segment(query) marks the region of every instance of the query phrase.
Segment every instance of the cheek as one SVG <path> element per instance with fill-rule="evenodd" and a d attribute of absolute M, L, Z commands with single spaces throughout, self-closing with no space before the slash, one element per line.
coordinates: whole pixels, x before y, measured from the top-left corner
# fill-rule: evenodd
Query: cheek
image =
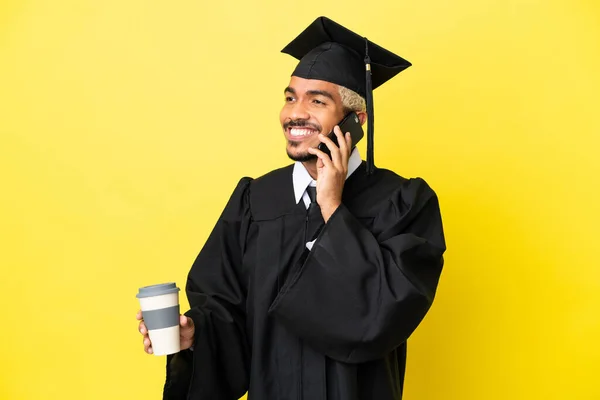
<path fill-rule="evenodd" d="M 280 114 L 280 121 L 282 125 L 285 121 L 287 117 L 286 116 L 286 108 L 285 106 L 281 109 Z"/>
<path fill-rule="evenodd" d="M 323 134 L 327 134 L 331 132 L 336 124 L 339 122 L 337 116 L 333 115 L 330 113 L 326 114 L 328 115 L 323 115 L 320 119 L 321 127 L 322 125 Z"/>

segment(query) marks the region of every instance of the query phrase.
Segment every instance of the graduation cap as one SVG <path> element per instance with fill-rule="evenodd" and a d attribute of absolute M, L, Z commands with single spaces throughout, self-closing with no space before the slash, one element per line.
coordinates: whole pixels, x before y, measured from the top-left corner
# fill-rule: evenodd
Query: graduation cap
<path fill-rule="evenodd" d="M 300 60 L 292 75 L 300 78 L 322 80 L 342 86 L 354 91 L 366 99 L 368 119 L 367 144 L 367 171 L 370 175 L 374 170 L 374 157 L 373 153 L 374 137 L 374 119 L 372 91 L 405 69 L 412 65 L 410 62 L 383 48 L 326 17 L 319 17 L 281 51 Z"/>

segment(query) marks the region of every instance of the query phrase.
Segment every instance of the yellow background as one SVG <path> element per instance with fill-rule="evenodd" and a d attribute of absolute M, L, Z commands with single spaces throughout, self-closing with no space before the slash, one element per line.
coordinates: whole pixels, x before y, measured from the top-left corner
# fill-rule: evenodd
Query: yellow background
<path fill-rule="evenodd" d="M 171 280 L 184 286 L 186 274 L 240 176 L 256 176 L 287 163 L 278 117 L 285 87 L 296 61 L 278 51 L 318 15 L 325 14 L 408 58 L 415 65 L 376 92 L 376 163 L 406 176 L 423 176 L 440 195 L 448 243 L 447 262 L 435 305 L 409 343 L 406 400 L 600 399 L 600 270 L 598 266 L 600 143 L 600 4 L 595 0 L 492 0 L 241 2 L 116 0 L 86 1 L 3 0 L 0 4 L 0 211 L 1 399 L 159 399 L 164 377 L 164 359 L 144 354 L 134 315 L 138 307 L 135 296 L 138 286 Z"/>

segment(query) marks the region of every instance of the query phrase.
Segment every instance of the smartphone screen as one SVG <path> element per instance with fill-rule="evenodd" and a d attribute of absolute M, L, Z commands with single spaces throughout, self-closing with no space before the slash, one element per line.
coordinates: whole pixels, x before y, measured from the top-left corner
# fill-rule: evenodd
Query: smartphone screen
<path fill-rule="evenodd" d="M 338 125 L 344 135 L 348 132 L 350 132 L 353 148 L 361 140 L 364 135 L 364 132 L 360 123 L 360 120 L 358 116 L 355 112 L 350 112 L 352 113 L 347 114 Z M 330 151 L 329 150 L 325 143 L 319 143 L 318 149 L 322 151 L 331 157 Z M 332 140 L 336 146 L 339 146 L 338 142 L 337 137 L 333 131 L 327 136 Z"/>

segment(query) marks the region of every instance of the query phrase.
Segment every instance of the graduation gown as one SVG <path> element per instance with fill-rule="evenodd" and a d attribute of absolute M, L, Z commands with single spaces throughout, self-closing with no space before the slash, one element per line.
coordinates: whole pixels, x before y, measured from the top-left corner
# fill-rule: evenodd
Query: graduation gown
<path fill-rule="evenodd" d="M 194 349 L 168 356 L 164 400 L 236 400 L 248 392 L 249 400 L 401 400 L 406 356 L 406 341 L 426 314 L 432 303 L 442 268 L 445 243 L 438 201 L 434 192 L 423 179 L 406 179 L 382 168 L 368 177 L 364 162 L 345 182 L 342 203 L 325 225 L 317 207 L 307 211 L 303 202 L 295 203 L 291 166 L 281 168 L 256 179 L 245 177 L 240 180 L 217 223 L 190 270 L 186 290 L 191 309 L 185 314 L 193 319 L 196 328 Z M 315 237 L 315 242 L 310 252 L 304 245 Z"/>

